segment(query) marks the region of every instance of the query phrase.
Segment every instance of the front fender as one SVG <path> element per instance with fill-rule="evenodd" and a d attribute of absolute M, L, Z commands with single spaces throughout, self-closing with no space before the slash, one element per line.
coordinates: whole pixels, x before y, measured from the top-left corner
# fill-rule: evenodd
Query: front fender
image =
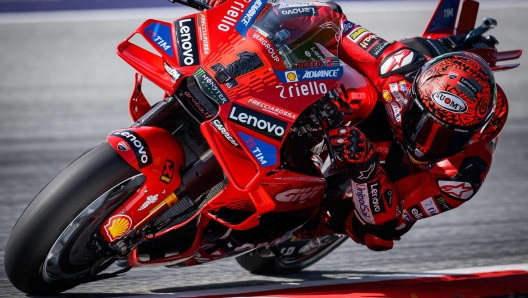
<path fill-rule="evenodd" d="M 177 200 L 172 193 L 181 185 L 181 177 L 179 171 L 183 166 L 185 159 L 183 148 L 175 138 L 168 132 L 160 128 L 146 126 L 117 130 L 108 135 L 107 140 L 113 149 L 128 163 L 143 174 L 146 179 L 142 187 L 110 215 L 101 228 L 101 233 L 109 243 L 119 238 L 132 229 L 137 229 L 143 225 L 157 206 L 169 200 L 172 204 Z"/>

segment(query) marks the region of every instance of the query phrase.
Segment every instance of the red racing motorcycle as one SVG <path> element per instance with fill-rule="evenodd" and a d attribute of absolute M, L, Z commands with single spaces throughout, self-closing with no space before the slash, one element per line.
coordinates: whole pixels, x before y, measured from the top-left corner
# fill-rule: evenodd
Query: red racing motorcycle
<path fill-rule="evenodd" d="M 50 294 L 65 291 L 80 284 L 113 277 L 139 266 L 191 266 L 235 256 L 242 267 L 254 273 L 287 273 L 300 271 L 321 259 L 345 241 L 347 237 L 338 234 L 312 239 L 298 239 L 292 233 L 316 216 L 322 206 L 340 206 L 351 211 L 350 186 L 346 164 L 335 160 L 326 131 L 347 119 L 351 126 L 370 116 L 379 94 L 366 78 L 337 58 L 342 26 L 340 15 L 330 7 L 326 17 L 299 30 L 289 30 L 276 25 L 278 14 L 293 12 L 296 8 L 274 0 L 230 0 L 214 8 L 194 0 L 170 0 L 199 9 L 198 13 L 169 22 L 147 20 L 117 47 L 117 54 L 138 71 L 128 109 L 134 122 L 130 127 L 111 132 L 104 143 L 86 153 L 70 165 L 43 189 L 25 210 L 13 229 L 4 255 L 6 273 L 15 287 L 28 294 Z M 459 0 L 447 1 L 441 0 L 424 36 L 458 38 L 461 44 L 474 45 L 474 40 L 497 23 L 487 18 L 481 26 L 473 30 L 479 3 L 465 0 L 457 30 L 460 35 L 453 35 Z M 497 61 L 519 58 L 521 51 L 497 52 L 494 37 L 489 37 L 488 42 L 470 49 L 486 58 L 494 70 L 505 70 L 518 65 L 496 66 Z M 151 106 L 141 91 L 143 77 L 165 90 L 165 98 Z M 143 39 L 155 50 L 149 51 L 132 42 L 132 37 Z M 115 262 L 124 269 L 109 273 L 104 270 Z M 382 159 L 388 150 L 387 144 L 376 144 Z M 335 106 L 346 107 L 346 114 L 337 110 Z M 446 21 L 444 10 L 452 11 Z"/>

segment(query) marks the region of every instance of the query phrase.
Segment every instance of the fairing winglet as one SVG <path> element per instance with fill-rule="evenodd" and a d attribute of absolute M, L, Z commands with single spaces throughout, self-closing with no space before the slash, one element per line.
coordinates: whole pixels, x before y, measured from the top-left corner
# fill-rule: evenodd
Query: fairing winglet
<path fill-rule="evenodd" d="M 440 0 L 436 9 L 426 29 L 423 34 L 423 37 L 427 37 L 436 34 L 447 34 L 451 35 L 454 34 L 455 24 L 458 12 L 458 8 L 461 0 Z"/>

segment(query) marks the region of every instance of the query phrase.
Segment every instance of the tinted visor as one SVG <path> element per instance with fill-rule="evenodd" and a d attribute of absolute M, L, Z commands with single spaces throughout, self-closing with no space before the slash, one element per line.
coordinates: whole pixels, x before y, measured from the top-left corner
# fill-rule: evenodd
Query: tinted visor
<path fill-rule="evenodd" d="M 470 131 L 456 130 L 452 128 L 448 128 L 446 124 L 443 124 L 428 112 L 421 109 L 419 103 L 409 98 L 411 101 L 410 106 L 403 118 L 402 123 L 402 128 L 407 148 L 412 157 L 419 161 L 428 162 L 436 161 L 456 154 L 462 151 L 477 131 Z"/>

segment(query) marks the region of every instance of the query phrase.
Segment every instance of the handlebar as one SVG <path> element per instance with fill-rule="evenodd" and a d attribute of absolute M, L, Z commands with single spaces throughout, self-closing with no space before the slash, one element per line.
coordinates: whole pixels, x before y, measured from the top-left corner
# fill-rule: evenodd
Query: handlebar
<path fill-rule="evenodd" d="M 494 18 L 483 18 L 482 25 L 470 31 L 465 38 L 461 46 L 462 48 L 466 47 L 470 45 L 478 38 L 483 34 L 489 30 L 494 28 L 497 26 L 497 22 Z"/>

